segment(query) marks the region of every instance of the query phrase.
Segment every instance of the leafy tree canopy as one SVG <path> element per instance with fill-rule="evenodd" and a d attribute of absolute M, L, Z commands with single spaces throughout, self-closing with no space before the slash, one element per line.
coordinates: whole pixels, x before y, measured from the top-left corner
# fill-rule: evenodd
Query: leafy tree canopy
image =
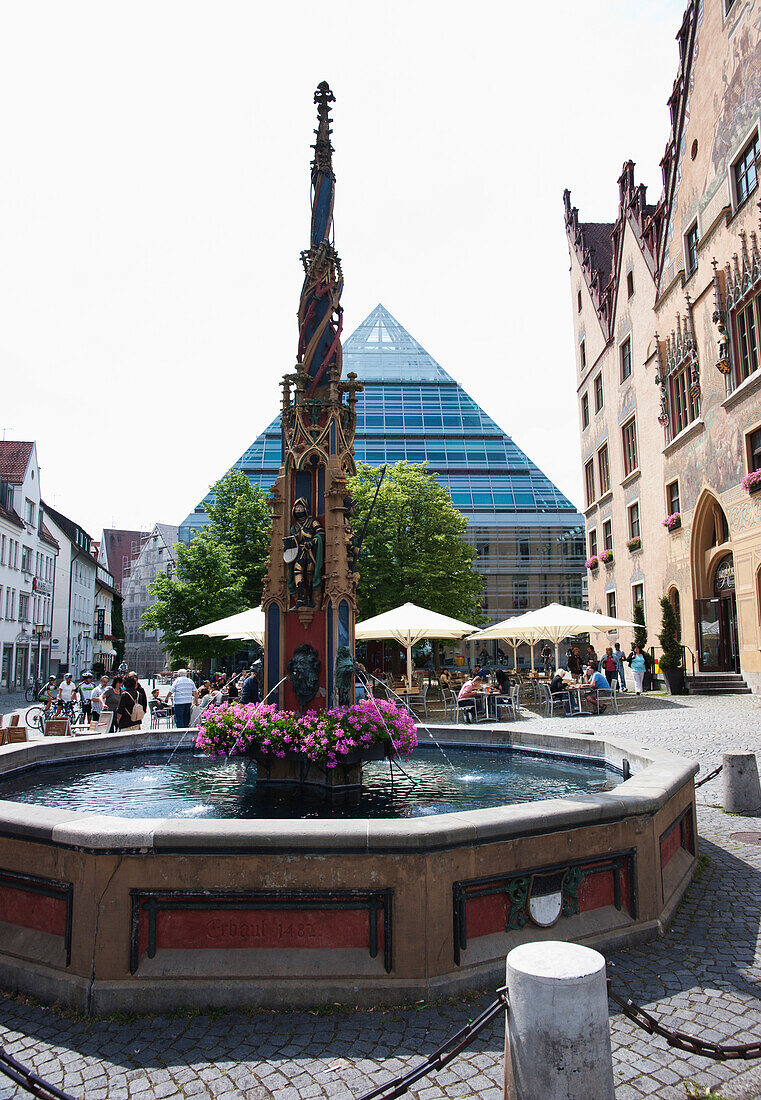
<path fill-rule="evenodd" d="M 156 601 L 142 617 L 145 629 L 162 629 L 165 643 L 173 657 L 205 659 L 235 650 L 237 644 L 209 638 L 181 638 L 183 633 L 198 626 L 259 605 L 268 561 L 271 519 L 266 495 L 239 470 L 232 470 L 210 488 L 211 502 L 205 506 L 211 520 L 188 545 L 180 544 L 176 547 L 177 569 L 175 579 L 160 574 L 151 586 Z"/>
<path fill-rule="evenodd" d="M 473 566 L 476 551 L 462 540 L 468 521 L 454 506 L 450 496 L 427 470 L 426 464 L 399 462 L 387 470 L 368 527 L 358 564 L 360 576 L 357 598 L 360 620 L 387 611 L 407 601 L 476 624 L 484 618 L 480 610 L 484 580 Z M 359 463 L 356 475 L 348 479 L 348 487 L 358 504 L 355 528 L 358 537 L 369 512 L 381 470 Z"/>
<path fill-rule="evenodd" d="M 165 646 L 175 658 L 181 656 L 203 660 L 236 649 L 236 643 L 226 643 L 219 639 L 202 637 L 192 638 L 180 637 L 185 631 L 243 610 L 243 580 L 235 575 L 230 563 L 228 552 L 216 542 L 200 533 L 189 545 L 179 543 L 176 549 L 177 561 L 176 580 L 160 573 L 150 587 L 157 601 L 143 614 L 142 621 L 145 629 L 161 629 Z"/>
<path fill-rule="evenodd" d="M 270 544 L 271 517 L 267 497 L 258 486 L 253 488 L 247 476 L 239 470 L 231 470 L 210 489 L 212 500 L 205 505 L 212 522 L 200 533 L 226 550 L 233 573 L 242 580 L 243 609 L 258 606 L 261 600 L 263 582 L 267 567 Z"/>

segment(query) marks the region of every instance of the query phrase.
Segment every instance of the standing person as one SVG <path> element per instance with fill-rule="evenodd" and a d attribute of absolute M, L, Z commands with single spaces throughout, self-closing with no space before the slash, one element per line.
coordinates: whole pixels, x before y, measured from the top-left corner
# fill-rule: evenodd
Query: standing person
<path fill-rule="evenodd" d="M 58 698 L 62 710 L 65 715 L 71 715 L 73 708 L 73 700 L 77 693 L 77 688 L 73 681 L 71 672 L 67 672 L 58 690 Z"/>
<path fill-rule="evenodd" d="M 240 700 L 242 704 L 258 703 L 260 699 L 259 684 L 258 679 L 252 668 L 244 681 L 242 687 Z"/>
<path fill-rule="evenodd" d="M 582 664 L 579 649 L 575 646 L 567 658 L 568 669 L 575 678 L 578 678 L 582 672 Z"/>
<path fill-rule="evenodd" d="M 117 725 L 120 732 L 141 728 L 141 720 L 134 721 L 133 712 L 138 703 L 137 683 L 133 676 L 129 675 L 125 678 L 120 696 L 117 714 Z"/>
<path fill-rule="evenodd" d="M 123 681 L 128 671 L 128 667 L 127 662 L 123 660 L 120 664 L 118 668 L 118 673 L 122 680 Z"/>
<path fill-rule="evenodd" d="M 613 654 L 614 660 L 616 661 L 619 683 L 621 691 L 627 692 L 625 673 L 625 663 L 626 657 L 621 648 L 620 643 L 616 642 L 614 647 Z"/>
<path fill-rule="evenodd" d="M 87 671 L 83 674 L 83 680 L 77 687 L 82 707 L 82 710 L 87 722 L 90 723 L 92 719 L 92 712 L 91 697 L 95 687 L 91 672 Z"/>
<path fill-rule="evenodd" d="M 116 675 L 111 682 L 111 686 L 106 689 L 104 696 L 104 710 L 111 712 L 114 716 L 112 723 L 112 730 L 116 728 L 116 716 L 119 709 L 119 704 L 123 681 L 121 676 Z"/>
<path fill-rule="evenodd" d="M 180 669 L 177 674 L 172 686 L 172 694 L 174 706 L 175 720 L 176 727 L 184 729 L 189 727 L 191 707 L 194 702 L 198 706 L 198 692 L 196 686 L 187 674 L 186 670 Z"/>
<path fill-rule="evenodd" d="M 632 670 L 635 684 L 635 691 L 637 695 L 642 695 L 644 678 L 647 668 L 645 655 L 639 646 L 635 645 L 628 658 L 628 662 Z"/>
<path fill-rule="evenodd" d="M 142 706 L 144 711 L 147 711 L 147 695 L 139 680 L 137 672 L 133 670 L 128 673 L 128 676 L 134 680 L 138 703 Z"/>
<path fill-rule="evenodd" d="M 231 679 L 227 685 L 227 700 L 232 705 L 238 702 L 239 696 L 239 688 L 238 677 L 236 676 Z"/>
<path fill-rule="evenodd" d="M 588 647 L 587 656 L 586 660 L 588 664 L 596 669 L 599 664 L 599 660 L 593 645 L 590 643 Z"/>
<path fill-rule="evenodd" d="M 608 684 L 612 686 L 614 680 L 618 679 L 618 667 L 612 647 L 607 647 L 605 651 L 605 655 L 602 661 L 602 670 L 607 680 Z"/>
<path fill-rule="evenodd" d="M 109 682 L 108 676 L 103 675 L 94 687 L 90 697 L 93 720 L 97 723 L 104 708 L 106 690 L 107 690 Z"/>

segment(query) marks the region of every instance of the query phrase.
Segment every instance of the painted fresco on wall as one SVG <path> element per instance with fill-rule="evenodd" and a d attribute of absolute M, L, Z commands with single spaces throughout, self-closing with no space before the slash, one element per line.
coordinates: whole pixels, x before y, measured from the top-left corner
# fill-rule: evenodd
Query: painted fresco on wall
<path fill-rule="evenodd" d="M 725 183 L 730 162 L 739 154 L 741 144 L 761 112 L 761 0 L 735 0 L 735 6 L 726 24 L 727 46 L 714 92 L 712 116 L 716 119 L 711 156 L 704 179 L 699 181 L 688 171 L 687 180 L 692 176 L 691 185 L 683 180 L 683 167 L 688 168 L 687 141 L 692 139 L 689 125 L 692 94 L 699 65 L 704 14 L 702 3 L 698 17 L 698 30 L 685 111 L 685 123 L 677 156 L 675 191 L 671 218 L 666 231 L 665 263 L 661 286 L 668 285 L 684 263 L 682 243 L 684 228 L 690 224 L 698 212 L 706 210 L 719 190 Z M 706 79 L 706 73 L 701 70 L 701 79 Z"/>
<path fill-rule="evenodd" d="M 678 472 L 682 507 L 686 511 L 694 507 L 704 483 L 705 471 L 711 469 L 711 489 L 720 495 L 737 485 L 742 476 L 743 468 L 741 449 L 741 438 L 737 425 L 720 406 L 715 406 L 704 412 L 705 430 L 698 437 L 683 444 L 674 458 L 674 472 Z"/>
<path fill-rule="evenodd" d="M 729 48 L 724 58 L 720 84 L 714 93 L 713 114 L 717 121 L 712 152 L 713 179 L 706 180 L 704 203 L 708 203 L 720 185 L 732 159 L 740 152 L 740 145 L 757 119 L 761 108 L 761 0 L 746 0 L 736 4 L 728 20 L 727 32 Z"/>

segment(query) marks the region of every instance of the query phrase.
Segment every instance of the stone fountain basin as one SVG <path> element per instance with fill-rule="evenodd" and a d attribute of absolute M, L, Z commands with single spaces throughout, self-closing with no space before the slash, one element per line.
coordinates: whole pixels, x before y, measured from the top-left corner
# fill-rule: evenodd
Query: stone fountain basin
<path fill-rule="evenodd" d="M 474 731 L 443 727 L 432 732 L 442 740 L 604 761 L 621 770 L 627 759 L 633 776 L 612 791 L 416 818 L 276 820 L 128 819 L 0 800 L 0 985 L 91 1012 L 154 1011 L 189 1005 L 300 1006 L 324 1002 L 389 1003 L 447 994 L 500 982 L 507 950 L 529 939 L 569 939 L 603 948 L 635 942 L 662 933 L 690 880 L 698 853 L 693 780 L 698 763 L 620 739 L 478 726 Z M 45 740 L 0 748 L 0 776 L 42 764 L 173 749 L 187 731 L 156 731 Z"/>

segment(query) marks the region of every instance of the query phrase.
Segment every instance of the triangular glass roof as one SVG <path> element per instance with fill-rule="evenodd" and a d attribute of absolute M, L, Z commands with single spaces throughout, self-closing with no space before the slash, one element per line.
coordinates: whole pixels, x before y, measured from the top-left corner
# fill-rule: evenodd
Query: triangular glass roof
<path fill-rule="evenodd" d="M 343 374 L 354 371 L 365 387 L 357 396 L 356 459 L 376 466 L 400 461 L 427 462 L 460 511 L 478 526 L 581 526 L 584 522 L 573 505 L 511 439 L 380 303 L 344 342 Z M 277 476 L 280 463 L 280 419 L 278 415 L 234 465 L 267 491 Z M 181 527 L 181 538 L 190 538 L 191 530 L 207 522 L 202 503 Z"/>

